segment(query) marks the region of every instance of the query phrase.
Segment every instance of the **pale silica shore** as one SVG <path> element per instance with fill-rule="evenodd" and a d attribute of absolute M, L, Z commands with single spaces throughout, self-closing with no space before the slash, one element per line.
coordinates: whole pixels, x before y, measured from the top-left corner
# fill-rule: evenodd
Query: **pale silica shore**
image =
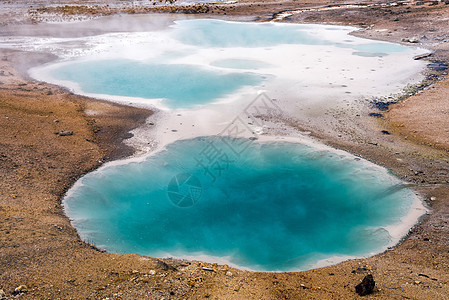
<path fill-rule="evenodd" d="M 155 298 L 276 299 L 280 298 L 341 299 L 357 298 L 353 288 L 368 273 L 372 273 L 377 284 L 373 297 L 428 299 L 443 299 L 449 294 L 448 281 L 447 201 L 449 196 L 448 179 L 448 134 L 447 101 L 448 89 L 446 79 L 392 107 L 382 118 L 371 118 L 364 112 L 357 117 L 336 113 L 329 132 L 291 119 L 282 120 L 286 126 L 313 136 L 326 144 L 356 154 L 386 167 L 405 180 L 415 184 L 415 189 L 431 203 L 432 213 L 413 229 L 406 240 L 394 249 L 367 259 L 350 260 L 334 266 L 304 272 L 288 273 L 262 273 L 237 270 L 227 266 L 193 261 L 163 260 L 132 255 L 117 255 L 102 253 L 81 241 L 60 207 L 61 197 L 74 180 L 105 161 L 127 156 L 133 152 L 120 141 L 132 137 L 126 132 L 142 124 L 151 112 L 72 95 L 63 89 L 34 81 L 23 75 L 26 68 L 53 59 L 47 55 L 1 50 L 0 100 L 1 143 L 1 217 L 0 288 L 9 296 L 15 294 L 25 298 Z M 393 41 L 418 42 L 422 46 L 436 51 L 429 59 L 447 59 L 449 25 L 444 21 L 449 15 L 447 4 L 408 2 L 400 5 L 364 5 L 290 12 L 287 21 L 343 24 L 360 26 L 365 29 L 356 33 L 366 37 Z M 229 19 L 248 20 L 269 19 L 279 11 L 321 6 L 329 3 L 267 2 L 242 2 L 196 7 L 194 12 L 208 9 L 210 16 L 226 13 Z M 22 14 L 32 9 L 12 5 L 6 10 L 10 24 L 1 25 L 1 36 L 22 35 L 12 23 L 28 21 Z M 72 17 L 74 12 L 89 17 L 91 13 L 101 14 L 107 8 L 100 6 L 91 11 L 79 9 L 54 10 L 61 19 Z M 41 11 L 29 15 L 34 21 L 38 15 L 53 18 L 56 14 Z M 43 34 L 46 28 L 29 24 L 27 30 Z M 64 137 L 54 133 L 70 129 L 74 135 Z M 141 12 L 138 6 L 129 6 L 127 12 Z M 69 32 L 59 32 L 63 37 L 86 29 Z M 107 32 L 104 26 L 90 33 Z M 390 131 L 391 135 L 382 134 L 382 130 Z M 115 8 L 108 7 L 108 14 Z"/>

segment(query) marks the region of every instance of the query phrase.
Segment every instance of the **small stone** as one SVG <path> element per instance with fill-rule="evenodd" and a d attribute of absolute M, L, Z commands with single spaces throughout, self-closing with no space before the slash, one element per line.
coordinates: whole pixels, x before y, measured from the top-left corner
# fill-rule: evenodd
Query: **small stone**
<path fill-rule="evenodd" d="M 435 201 L 437 198 L 433 196 L 431 197 L 430 198 L 431 201 Z"/>
<path fill-rule="evenodd" d="M 15 289 L 13 293 L 13 295 L 16 295 L 28 292 L 28 289 L 26 285 L 21 285 L 16 288 Z"/>
<path fill-rule="evenodd" d="M 26 285 L 21 285 L 14 290 L 17 292 L 26 292 L 28 289 Z"/>
<path fill-rule="evenodd" d="M 233 276 L 233 273 L 229 271 L 227 273 L 226 271 L 226 276 L 230 276 L 229 277 Z"/>
<path fill-rule="evenodd" d="M 360 295 L 360 296 L 364 296 L 372 293 L 375 285 L 375 282 L 372 275 L 370 274 L 369 274 L 365 276 L 360 284 L 358 284 L 355 288 L 356 293 Z"/>
<path fill-rule="evenodd" d="M 413 282 L 417 285 L 421 283 L 421 281 L 415 281 Z"/>
<path fill-rule="evenodd" d="M 156 273 L 156 271 L 154 270 L 150 270 L 149 273 L 151 275 L 155 275 Z"/>
<path fill-rule="evenodd" d="M 406 38 L 402 39 L 403 42 L 414 43 L 418 43 L 419 41 L 420 40 L 416 37 L 412 37 L 410 38 Z"/>
<path fill-rule="evenodd" d="M 67 130 L 61 130 L 63 131 L 59 131 L 57 134 L 60 136 L 69 136 L 73 135 L 73 131 Z"/>
<path fill-rule="evenodd" d="M 386 130 L 382 130 L 381 133 L 386 135 L 390 135 L 391 133 L 390 132 Z"/>
<path fill-rule="evenodd" d="M 364 267 L 360 267 L 356 269 L 351 271 L 351 273 L 356 274 L 360 274 L 364 272 L 368 271 L 368 269 Z"/>
<path fill-rule="evenodd" d="M 135 136 L 134 135 L 134 134 L 130 132 L 129 132 L 125 134 L 124 133 L 123 139 L 129 139 Z"/>
<path fill-rule="evenodd" d="M 419 55 L 418 55 L 412 58 L 415 60 L 419 60 L 425 58 L 426 58 L 432 55 L 432 53 L 427 53 Z"/>

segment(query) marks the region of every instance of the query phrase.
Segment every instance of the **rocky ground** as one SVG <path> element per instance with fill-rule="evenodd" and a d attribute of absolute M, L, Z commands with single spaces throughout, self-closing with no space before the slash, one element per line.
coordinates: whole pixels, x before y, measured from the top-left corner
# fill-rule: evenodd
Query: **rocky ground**
<path fill-rule="evenodd" d="M 26 67 L 53 59 L 47 55 L 0 50 L 0 290 L 0 297 L 32 299 L 148 299 L 208 298 L 217 299 L 354 299 L 359 297 L 355 292 L 355 286 L 369 273 L 377 283 L 373 293 L 365 298 L 406 299 L 449 299 L 449 132 L 449 89 L 447 77 L 383 112 L 373 108 L 372 112 L 382 114 L 377 118 L 366 115 L 350 122 L 342 116 L 337 135 L 316 131 L 311 133 L 327 144 L 344 149 L 390 168 L 396 174 L 412 183 L 432 207 L 432 213 L 413 229 L 408 238 L 399 246 L 375 257 L 347 261 L 338 265 L 306 272 L 284 273 L 263 273 L 242 271 L 225 266 L 198 262 L 151 258 L 134 255 L 117 255 L 104 253 L 80 240 L 61 208 L 61 196 L 79 176 L 99 166 L 102 162 L 130 155 L 133 151 L 121 142 L 129 136 L 128 131 L 140 125 L 152 112 L 76 96 L 60 88 L 31 80 L 23 75 Z M 436 1 L 420 1 L 387 3 L 364 1 L 356 7 L 340 5 L 339 1 L 241 1 L 237 3 L 190 6 L 134 5 L 122 0 L 120 6 L 95 1 L 88 5 L 83 1 L 81 6 L 65 6 L 64 1 L 52 1 L 60 6 L 42 6 L 48 2 L 30 1 L 30 6 L 2 2 L 0 35 L 13 34 L 14 24 L 31 24 L 47 20 L 83 19 L 120 12 L 137 13 L 153 11 L 199 13 L 215 16 L 263 21 L 273 19 L 288 22 L 310 22 L 357 25 L 362 28 L 356 35 L 423 46 L 435 52 L 428 60 L 447 60 L 449 47 L 449 5 Z M 308 130 L 306 125 L 284 120 L 287 126 Z M 72 131 L 68 135 L 60 134 L 65 130 Z M 291 10 L 288 14 L 277 14 Z"/>

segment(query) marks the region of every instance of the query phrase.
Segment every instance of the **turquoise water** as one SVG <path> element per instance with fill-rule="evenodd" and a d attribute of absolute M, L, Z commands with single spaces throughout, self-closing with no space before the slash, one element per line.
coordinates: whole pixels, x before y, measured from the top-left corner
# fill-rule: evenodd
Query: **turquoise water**
<path fill-rule="evenodd" d="M 177 21 L 175 36 L 179 41 L 186 44 L 205 47 L 243 47 L 247 48 L 275 46 L 285 44 L 314 45 L 319 45 L 334 46 L 344 48 L 350 48 L 358 51 L 379 52 L 401 52 L 406 51 L 410 48 L 396 44 L 372 41 L 364 44 L 353 44 L 349 41 L 345 42 L 338 40 L 315 34 L 312 33 L 317 27 L 316 25 L 294 24 L 288 24 L 236 22 L 231 22 L 219 20 L 200 19 L 198 20 L 191 20 Z M 342 30 L 342 27 L 328 27 L 327 30 L 335 29 Z"/>
<path fill-rule="evenodd" d="M 80 93 L 152 99 L 163 99 L 162 105 L 169 109 L 195 108 L 235 95 L 244 87 L 254 87 L 254 92 L 269 84 L 271 79 L 284 78 L 288 74 L 292 86 L 309 86 L 306 65 L 316 66 L 322 62 L 313 55 L 327 57 L 331 51 L 345 56 L 350 61 L 364 56 L 368 62 L 370 58 L 386 57 L 397 52 L 409 53 L 411 48 L 390 43 L 370 41 L 348 36 L 350 29 L 343 27 L 329 27 L 317 25 L 231 22 L 207 19 L 209 20 L 189 20 L 177 21 L 174 25 L 156 33 L 141 33 L 137 38 L 130 35 L 129 45 L 122 49 L 113 43 L 101 56 L 87 60 L 75 59 L 70 62 L 53 66 L 47 74 L 46 81 L 68 84 L 73 87 L 75 82 Z M 300 54 L 299 47 L 296 52 L 291 47 L 326 46 L 326 48 L 312 48 L 310 54 Z M 336 62 L 330 67 L 338 71 L 349 68 L 342 57 L 341 67 Z M 368 68 L 360 62 L 352 72 L 359 72 L 366 68 L 366 72 L 371 72 L 372 67 Z M 285 61 L 273 60 L 274 56 L 278 56 L 286 53 Z M 127 59 L 123 58 L 125 54 L 136 52 L 135 56 L 129 55 Z M 150 58 L 142 59 L 147 53 Z M 403 72 L 403 76 L 407 79 L 407 73 Z M 287 53 L 286 45 L 290 47 Z"/>
<path fill-rule="evenodd" d="M 122 59 L 115 60 L 100 60 L 85 62 L 73 62 L 53 71 L 51 75 L 61 80 L 76 82 L 85 93 L 102 94 L 150 99 L 165 98 L 164 104 L 171 108 L 181 107 L 186 108 L 192 108 L 198 105 L 205 104 L 229 94 L 245 86 L 252 86 L 257 85 L 263 81 L 262 76 L 252 73 L 226 73 L 209 70 L 196 66 L 184 65 L 161 64 Z"/>
<path fill-rule="evenodd" d="M 384 227 L 398 222 L 408 211 L 415 196 L 409 189 L 400 189 L 400 181 L 383 170 L 354 157 L 295 143 L 260 143 L 242 139 L 205 137 L 195 139 L 178 141 L 142 161 L 106 167 L 83 177 L 64 200 L 65 209 L 83 239 L 111 252 L 130 253 L 161 257 L 170 256 L 186 257 L 204 255 L 223 258 L 235 265 L 261 271 L 285 271 L 307 269 L 321 259 L 337 256 L 357 256 L 366 255 L 389 244 L 392 239 Z"/>
<path fill-rule="evenodd" d="M 307 32 L 307 27 L 303 27 L 295 25 L 291 26 L 278 26 L 272 23 L 248 23 L 230 22 L 218 20 L 201 19 L 197 20 L 178 21 L 176 28 L 175 37 L 180 41 L 186 44 L 207 47 L 260 47 L 273 46 L 281 44 L 295 44 L 318 45 L 328 44 L 328 42 L 318 37 L 315 37 Z"/>

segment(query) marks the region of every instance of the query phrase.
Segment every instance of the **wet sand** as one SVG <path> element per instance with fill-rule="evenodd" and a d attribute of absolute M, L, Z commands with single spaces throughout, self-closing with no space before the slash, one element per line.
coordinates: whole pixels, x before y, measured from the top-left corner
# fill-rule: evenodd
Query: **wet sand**
<path fill-rule="evenodd" d="M 21 74 L 28 65 L 52 59 L 46 55 L 0 50 L 0 177 L 0 233 L 0 288 L 10 297 L 19 285 L 27 285 L 20 297 L 29 299 L 56 298 L 164 299 L 192 298 L 233 299 L 358 299 L 353 287 L 367 274 L 373 274 L 376 284 L 375 294 L 365 298 L 408 299 L 445 299 L 449 293 L 449 224 L 449 157 L 447 116 L 449 91 L 446 79 L 393 107 L 380 118 L 369 117 L 364 111 L 359 117 L 335 114 L 331 131 L 317 130 L 294 120 L 281 120 L 293 130 L 311 131 L 311 135 L 325 143 L 361 156 L 389 168 L 400 177 L 414 184 L 414 188 L 429 202 L 433 212 L 414 228 L 403 243 L 394 249 L 367 259 L 350 260 L 334 266 L 305 272 L 285 273 L 263 273 L 242 271 L 223 266 L 198 262 L 150 258 L 133 255 L 117 255 L 104 253 L 81 241 L 61 209 L 61 197 L 79 176 L 99 166 L 102 162 L 130 155 L 133 151 L 121 143 L 129 130 L 142 124 L 151 112 L 72 95 L 61 88 L 33 81 Z M 318 22 L 358 25 L 367 28 L 356 35 L 399 42 L 403 39 L 420 38 L 421 45 L 436 51 L 431 59 L 448 59 L 449 24 L 441 20 L 449 17 L 449 7 L 443 3 L 418 5 L 414 3 L 399 6 L 318 11 L 292 15 L 288 22 Z M 219 5 L 217 12 L 248 20 L 266 18 L 281 10 L 317 5 L 321 3 L 245 1 L 238 4 Z M 54 132 L 71 129 L 73 136 L 60 136 Z M 388 130 L 392 135 L 385 135 L 380 130 Z"/>

